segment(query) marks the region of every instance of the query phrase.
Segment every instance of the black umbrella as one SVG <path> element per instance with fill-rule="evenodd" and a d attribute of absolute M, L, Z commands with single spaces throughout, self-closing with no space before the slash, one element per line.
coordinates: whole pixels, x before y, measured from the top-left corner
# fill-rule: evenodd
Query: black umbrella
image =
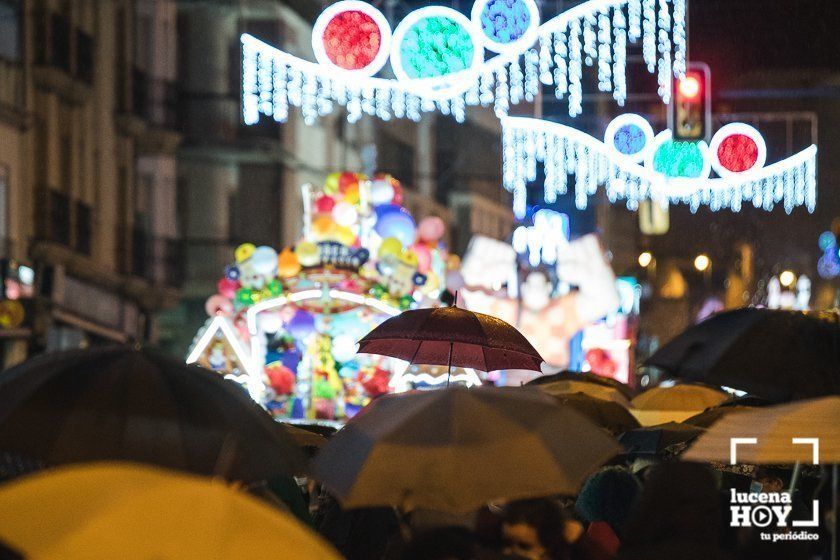
<path fill-rule="evenodd" d="M 663 424 L 635 429 L 622 433 L 618 438 L 619 442 L 625 449 L 627 454 L 656 455 L 673 445 L 691 441 L 700 435 L 704 430 L 698 427 L 672 422 Z"/>
<path fill-rule="evenodd" d="M 793 400 L 840 393 L 840 316 L 835 312 L 809 313 L 751 308 L 744 308 L 718 314 L 703 322 L 688 329 L 665 345 L 647 360 L 647 364 L 663 369 L 671 375 L 688 380 L 732 387 L 775 401 Z"/>
<path fill-rule="evenodd" d="M 614 434 L 620 433 L 639 427 L 639 422 L 626 408 L 617 402 L 605 400 L 582 393 L 569 393 L 567 394 L 552 395 L 559 402 L 575 410 L 597 425 Z"/>
<path fill-rule="evenodd" d="M 142 462 L 235 480 L 251 481 L 300 472 L 304 465 L 303 455 L 285 431 L 236 384 L 210 371 L 151 353 L 121 347 L 47 354 L 33 359 L 0 374 L 0 450 L 38 459 L 50 464 L 106 460 L 126 460 Z"/>
<path fill-rule="evenodd" d="M 632 399 L 634 395 L 633 389 L 628 385 L 612 378 L 602 376 L 589 372 L 578 372 L 565 370 L 558 373 L 538 376 L 525 384 L 528 385 L 543 385 L 553 383 L 559 381 L 573 381 L 586 382 L 612 388 L 618 391 L 628 399 Z"/>

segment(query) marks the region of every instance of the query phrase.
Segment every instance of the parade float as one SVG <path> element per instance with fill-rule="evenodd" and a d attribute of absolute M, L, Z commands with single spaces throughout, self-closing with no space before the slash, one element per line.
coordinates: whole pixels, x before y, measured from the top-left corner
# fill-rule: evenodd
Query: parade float
<path fill-rule="evenodd" d="M 384 320 L 411 307 L 437 305 L 445 285 L 447 252 L 443 242 L 445 227 L 441 218 L 430 216 L 418 221 L 402 206 L 401 183 L 387 174 L 370 179 L 360 174 L 345 172 L 330 174 L 323 187 L 303 186 L 303 234 L 294 246 L 280 249 L 246 243 L 237 247 L 218 284 L 217 292 L 205 301 L 209 319 L 196 336 L 187 359 L 240 382 L 255 400 L 281 419 L 340 420 L 350 417 L 373 398 L 396 389 L 412 388 L 406 378 L 408 364 L 391 358 L 356 353 L 356 341 Z"/>

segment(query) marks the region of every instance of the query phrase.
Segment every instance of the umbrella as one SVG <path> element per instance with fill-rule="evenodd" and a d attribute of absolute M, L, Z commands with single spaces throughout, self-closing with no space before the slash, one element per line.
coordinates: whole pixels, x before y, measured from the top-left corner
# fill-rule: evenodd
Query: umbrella
<path fill-rule="evenodd" d="M 326 437 L 315 432 L 289 423 L 278 423 L 283 431 L 290 436 L 297 446 L 307 448 L 320 448 L 326 441 Z"/>
<path fill-rule="evenodd" d="M 238 385 L 210 371 L 150 353 L 121 346 L 49 354 L 30 360 L 5 372 L 0 378 L 0 449 L 53 464 L 102 460 L 130 460 L 245 481 L 265 479 L 278 475 L 300 473 L 304 467 L 304 456 L 292 440 Z"/>
<path fill-rule="evenodd" d="M 699 385 L 685 384 L 679 384 L 671 386 L 658 386 L 647 390 L 632 399 L 632 403 L 635 408 L 642 410 L 675 411 L 701 411 L 707 408 L 718 405 L 730 398 L 728 394 L 721 390 Z"/>
<path fill-rule="evenodd" d="M 525 385 L 539 385 L 552 384 L 558 381 L 569 381 L 580 382 L 609 387 L 618 391 L 629 400 L 634 396 L 634 391 L 630 386 L 615 379 L 589 372 L 562 371 L 554 374 L 542 375 L 531 380 Z"/>
<path fill-rule="evenodd" d="M 359 352 L 384 355 L 408 361 L 413 364 L 427 364 L 470 368 L 486 371 L 510 369 L 540 370 L 543 359 L 522 334 L 509 324 L 495 317 L 455 307 L 410 310 L 388 319 L 367 334 L 359 343 Z"/>
<path fill-rule="evenodd" d="M 806 444 L 792 444 L 792 438 L 819 438 L 819 463 L 840 463 L 840 396 L 831 396 L 818 399 L 799 401 L 787 404 L 761 408 L 741 413 L 727 415 L 708 429 L 684 456 L 688 460 L 713 461 L 730 461 L 730 443 L 732 438 L 757 438 L 757 444 L 739 445 L 737 451 L 737 462 L 757 464 L 791 464 L 796 462 L 811 463 L 813 458 L 813 446 Z"/>
<path fill-rule="evenodd" d="M 385 396 L 373 402 L 366 413 L 353 419 L 325 445 L 313 463 L 313 474 L 348 507 L 385 506 L 415 507 L 454 513 L 466 513 L 492 500 L 576 493 L 586 476 L 621 449 L 614 439 L 573 410 L 559 404 L 550 397 L 530 388 L 455 388 Z"/>
<path fill-rule="evenodd" d="M 616 403 L 625 409 L 632 407 L 630 400 L 623 395 L 620 391 L 611 387 L 583 381 L 565 380 L 560 380 L 552 382 L 536 385 L 535 386 L 544 392 L 553 396 L 559 396 L 578 393 L 587 395 L 593 398 Z"/>
<path fill-rule="evenodd" d="M 751 308 L 744 308 L 718 314 L 703 322 L 688 329 L 658 350 L 646 363 L 663 369 L 675 376 L 692 381 L 703 381 L 710 384 L 728 386 L 776 401 L 781 401 L 840 393 L 840 315 L 836 312 L 809 313 Z"/>
<path fill-rule="evenodd" d="M 639 423 L 627 409 L 619 403 L 594 397 L 585 393 L 555 394 L 557 401 L 572 408 L 599 426 L 614 434 L 620 433 L 639 427 Z"/>
<path fill-rule="evenodd" d="M 242 558 L 263 559 L 269 551 L 292 551 L 295 559 L 337 559 L 341 556 L 318 536 L 289 514 L 216 480 L 127 463 L 95 463 L 55 469 L 21 479 L 0 488 L 0 539 L 27 556 L 44 560 L 103 559 L 195 558 L 212 559 Z"/>
<path fill-rule="evenodd" d="M 756 407 L 742 406 L 722 406 L 713 407 L 706 410 L 683 421 L 684 424 L 704 428 L 708 428 L 729 414 L 736 414 L 757 409 Z"/>
<path fill-rule="evenodd" d="M 704 429 L 673 422 L 663 424 L 633 429 L 622 434 L 617 438 L 628 454 L 642 454 L 655 455 L 660 453 L 668 447 L 693 440 L 702 433 Z"/>

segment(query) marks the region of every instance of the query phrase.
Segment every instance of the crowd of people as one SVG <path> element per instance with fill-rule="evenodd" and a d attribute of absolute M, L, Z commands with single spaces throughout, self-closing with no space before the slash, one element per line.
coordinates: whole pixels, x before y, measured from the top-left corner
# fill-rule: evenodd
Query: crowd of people
<path fill-rule="evenodd" d="M 730 526 L 729 491 L 775 492 L 789 488 L 791 469 L 759 468 L 746 475 L 691 462 L 656 462 L 647 458 L 603 467 L 588 478 L 578 495 L 532 498 L 490 504 L 464 517 L 424 510 L 402 511 L 395 507 L 343 509 L 337 499 L 315 482 L 297 486 L 269 484 L 270 496 L 279 497 L 282 504 L 327 540 L 348 560 L 479 560 L 488 559 L 559 560 L 693 560 L 736 560 L 809 559 L 823 557 L 831 537 L 826 532 L 817 541 L 792 541 L 774 542 L 761 539 L 757 529 Z M 801 508 L 815 496 L 830 504 L 828 478 L 802 477 L 794 494 L 794 508 Z"/>

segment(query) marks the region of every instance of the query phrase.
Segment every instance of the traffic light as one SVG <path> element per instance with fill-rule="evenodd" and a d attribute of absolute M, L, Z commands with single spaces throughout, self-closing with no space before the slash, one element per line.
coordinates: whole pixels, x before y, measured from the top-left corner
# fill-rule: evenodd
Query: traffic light
<path fill-rule="evenodd" d="M 673 86 L 672 98 L 669 110 L 669 126 L 673 134 L 673 139 L 681 141 L 697 141 L 702 140 L 709 141 L 711 134 L 711 115 L 710 72 L 709 67 L 704 63 L 689 63 L 684 77 L 673 79 Z"/>

